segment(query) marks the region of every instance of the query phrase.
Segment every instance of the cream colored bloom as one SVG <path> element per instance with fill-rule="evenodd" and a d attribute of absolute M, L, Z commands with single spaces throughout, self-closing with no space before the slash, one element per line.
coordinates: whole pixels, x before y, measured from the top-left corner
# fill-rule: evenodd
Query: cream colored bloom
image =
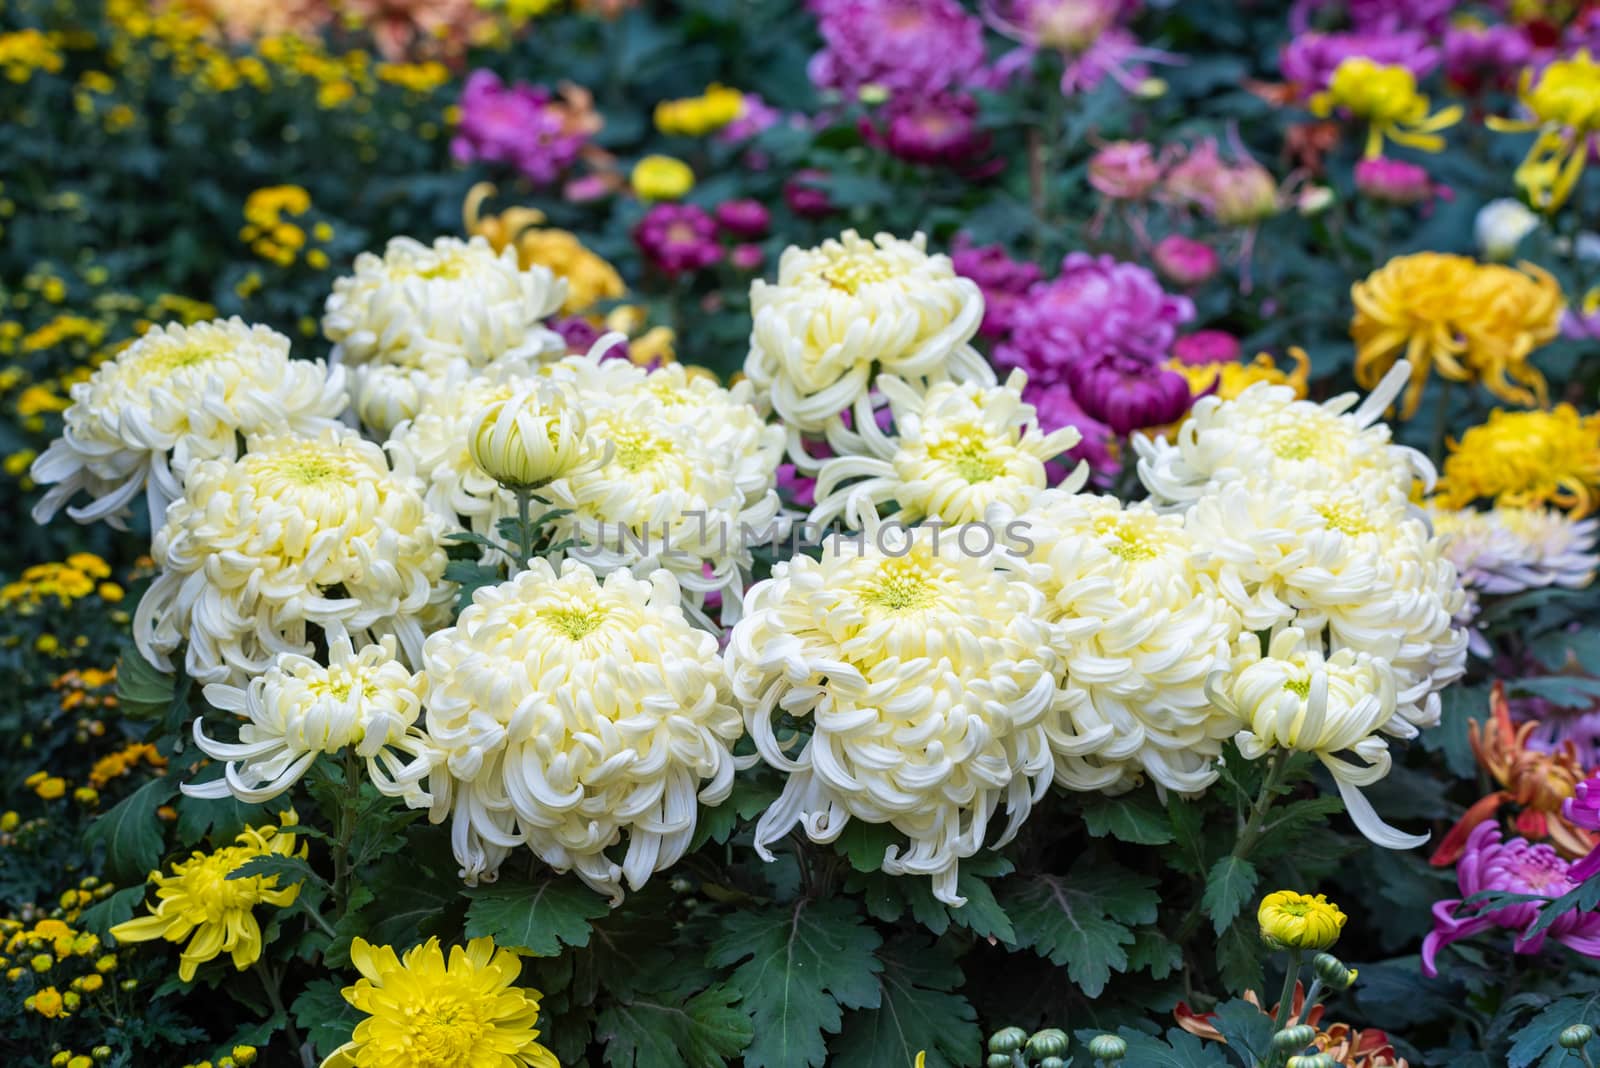
<path fill-rule="evenodd" d="M 672 572 L 685 592 L 685 611 L 710 625 L 703 608 L 708 595 L 721 597 L 721 619 L 730 625 L 738 616 L 755 546 L 787 532 L 776 489 L 776 471 L 783 452 L 783 429 L 765 422 L 751 402 L 751 387 L 743 382 L 728 390 L 676 363 L 648 372 L 623 360 L 602 360 L 599 346 L 587 356 L 568 358 L 548 369 L 549 378 L 571 390 L 588 421 L 589 447 L 605 459 L 542 487 L 539 496 L 553 507 L 572 511 L 550 525 L 557 540 L 578 540 L 585 547 L 572 553 L 601 574 L 625 567 L 641 578 L 660 566 Z"/>
<path fill-rule="evenodd" d="M 452 587 L 441 582 L 446 560 L 441 540 L 448 527 L 423 502 L 420 483 L 391 474 L 381 449 L 348 430 L 336 428 L 314 437 L 279 435 L 253 438 L 239 460 L 209 460 L 192 466 L 185 477 L 183 498 L 173 504 L 155 536 L 151 553 L 162 571 L 140 602 L 134 621 L 134 637 L 143 656 L 170 671 L 169 655 L 186 642 L 185 667 L 200 682 L 238 684 L 268 669 L 277 653 L 312 654 L 312 626 L 332 637 L 343 632 L 358 641 L 393 633 L 413 664 L 420 650 L 424 626 L 448 610 Z"/>
<path fill-rule="evenodd" d="M 947 536 L 935 548 L 930 529 L 870 524 L 859 542 L 830 538 L 819 561 L 801 555 L 775 566 L 772 577 L 749 590 L 746 617 L 735 626 L 726 655 L 736 697 L 744 704 L 747 726 L 764 761 L 789 775 L 783 793 L 758 821 L 753 845 L 769 861 L 772 846 L 798 825 L 815 842 L 834 841 L 852 818 L 891 826 L 909 840 L 908 848 L 889 847 L 882 861 L 886 874 L 932 876 L 935 896 L 955 906 L 965 902 L 956 892 L 959 862 L 984 848 L 990 818 L 1003 802 L 1010 816 L 996 844 L 1010 840 L 1049 784 L 1052 760 L 1046 723 L 1059 701 L 1055 628 L 1046 621 L 1044 596 L 1031 583 L 998 567 L 994 558 L 968 555 Z M 775 719 L 810 720 L 810 738 L 779 737 Z"/>
<path fill-rule="evenodd" d="M 432 800 L 419 786 L 431 768 L 431 748 L 416 728 L 426 687 L 425 676 L 412 674 L 397 658 L 392 636 L 355 652 L 347 636 L 329 642 L 327 666 L 294 653 L 279 653 L 265 673 L 254 677 L 245 688 L 212 683 L 203 689 L 207 702 L 219 710 L 246 717 L 236 744 L 213 740 L 204 733 L 202 719 L 196 719 L 192 729 L 197 746 L 214 760 L 227 761 L 224 776 L 206 784 L 184 784 L 182 790 L 188 796 L 208 798 L 234 797 L 248 804 L 270 800 L 291 788 L 322 754 L 337 754 L 348 748 L 365 760 L 369 778 L 382 794 L 404 798 L 410 807 L 427 807 Z"/>
<path fill-rule="evenodd" d="M 781 257 L 776 284 L 755 280 L 750 291 L 753 328 L 744 371 L 764 403 L 769 404 L 793 431 L 850 437 L 839 415 L 855 406 L 857 426 L 870 422 L 869 382 L 877 372 L 933 382 L 949 378 L 993 384 L 993 371 L 969 344 L 983 317 L 983 298 L 975 282 L 955 274 L 948 256 L 927 254 L 921 233 L 908 242 L 884 233 L 869 241 L 852 230 L 813 249 L 787 248 Z"/>
<path fill-rule="evenodd" d="M 478 468 L 508 488 L 525 490 L 537 487 L 570 473 L 587 459 L 591 452 L 583 410 L 576 397 L 558 383 L 543 381 L 518 387 L 509 397 L 491 399 L 479 410 L 467 431 L 467 452 Z"/>
<path fill-rule="evenodd" d="M 1428 836 L 1405 835 L 1384 823 L 1360 791 L 1386 777 L 1392 763 L 1387 744 L 1377 733 L 1395 716 L 1396 686 L 1387 661 L 1345 648 L 1325 658 L 1317 641 L 1295 626 L 1275 634 L 1264 658 L 1256 634 L 1248 633 L 1242 637 L 1239 658 L 1232 671 L 1217 671 L 1209 687 L 1218 706 L 1247 725 L 1235 738 L 1244 758 L 1257 760 L 1277 748 L 1314 753 L 1333 776 L 1353 822 L 1371 842 L 1392 849 L 1410 848 L 1426 843 Z"/>
<path fill-rule="evenodd" d="M 30 475 L 38 484 L 53 484 L 34 508 L 34 519 L 43 524 L 82 490 L 95 499 L 67 513 L 81 523 L 105 518 L 120 529 L 130 501 L 145 489 L 152 529 L 159 527 L 169 503 L 181 495 L 182 470 L 195 461 L 235 458 L 238 437 L 268 430 L 313 433 L 333 423 L 346 406 L 343 370 L 289 358 L 290 340 L 264 326 L 251 326 L 237 318 L 186 325 L 173 324 L 153 328 L 84 381 L 73 385 L 62 437 L 34 462 Z"/>
<path fill-rule="evenodd" d="M 353 391 L 356 410 L 374 431 L 383 432 L 414 413 L 431 386 L 462 366 L 480 369 L 503 361 L 525 369 L 565 352 L 565 344 L 541 322 L 557 311 L 565 297 L 567 285 L 541 266 L 520 269 L 514 248 L 496 254 L 485 239 L 438 238 L 430 247 L 406 236 L 390 240 L 382 257 L 367 252 L 356 258 L 355 274 L 337 279 L 322 321 L 325 336 L 334 344 L 333 361 L 354 368 Z"/>
<path fill-rule="evenodd" d="M 1046 435 L 1040 431 L 1033 406 L 1021 401 L 1027 375 L 1017 369 L 1002 386 L 985 387 L 977 383 L 938 382 L 921 393 L 896 375 L 879 376 L 876 387 L 888 398 L 894 419 L 895 435 L 886 435 L 873 421 L 861 425 L 859 432 L 864 454 L 836 457 L 823 463 L 816 482 L 816 505 L 808 517 L 811 524 L 825 525 L 844 517 L 851 520 L 863 502 L 875 507 L 892 500 L 899 509 L 888 518 L 910 523 L 932 518 L 951 525 L 982 521 L 992 505 L 1020 513 L 1047 484 L 1045 464 L 1080 442 L 1082 434 L 1068 425 Z M 1081 462 L 1062 488 L 1070 493 L 1082 487 L 1088 477 L 1088 466 Z"/>
<path fill-rule="evenodd" d="M 1429 460 L 1416 450 L 1393 444 L 1390 429 L 1378 420 L 1406 384 L 1411 366 L 1402 359 L 1357 408 L 1355 394 L 1343 394 L 1320 404 L 1297 399 L 1292 388 L 1263 383 L 1252 386 L 1230 401 L 1207 396 L 1198 400 L 1172 440 L 1134 435 L 1140 477 L 1158 506 L 1183 508 L 1206 495 L 1223 482 L 1241 480 L 1277 484 L 1288 490 L 1314 490 L 1374 480 L 1409 497 L 1414 479 L 1431 486 L 1436 474 Z"/>
<path fill-rule="evenodd" d="M 1019 518 L 1033 547 L 1020 566 L 1049 599 L 1051 619 L 1058 623 L 1060 668 L 1068 702 L 1050 729 L 1057 783 L 1075 791 L 1127 789 L 1144 773 L 1163 787 L 1190 794 L 1203 789 L 1217 777 L 1213 763 L 1238 723 L 1214 707 L 1204 689 L 1207 676 L 1228 661 L 1240 624 L 1236 611 L 1216 590 L 1216 580 L 1180 516 L 1162 515 L 1146 504 L 1124 504 L 1116 498 L 1049 491 Z"/>
<path fill-rule="evenodd" d="M 731 790 L 735 766 L 729 749 L 743 731 L 713 636 L 690 625 L 680 608 L 678 583 L 662 569 L 646 582 L 618 570 L 601 581 L 583 564 L 567 560 L 559 574 L 541 558 L 526 570 L 500 586 L 480 589 L 455 626 L 429 636 L 423 653 L 432 688 L 427 698 L 427 730 L 444 761 L 432 779 L 435 823 L 450 816 L 455 854 L 466 880 L 492 879 L 511 848 L 524 843 L 553 868 L 574 870 L 590 886 L 619 900 L 624 879 L 633 890 L 680 858 L 695 832 L 698 802 L 719 804 Z"/>

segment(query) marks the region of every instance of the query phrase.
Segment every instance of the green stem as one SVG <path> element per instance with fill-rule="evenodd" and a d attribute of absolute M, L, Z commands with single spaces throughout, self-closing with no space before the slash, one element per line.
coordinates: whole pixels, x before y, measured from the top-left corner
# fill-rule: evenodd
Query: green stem
<path fill-rule="evenodd" d="M 301 1040 L 293 1019 L 285 1007 L 281 994 L 278 975 L 263 961 L 258 958 L 253 967 L 262 985 L 274 1014 L 283 1018 L 290 1043 L 297 1057 L 308 1068 L 312 1063 L 303 1050 Z"/>
<path fill-rule="evenodd" d="M 1302 950 L 1292 948 L 1289 952 L 1289 960 L 1275 1020 L 1275 1030 L 1283 1030 L 1294 1022 L 1293 998 L 1300 972 L 1302 961 Z"/>
<path fill-rule="evenodd" d="M 1288 751 L 1280 749 L 1273 752 L 1265 779 L 1231 853 L 1232 858 L 1241 860 L 1246 859 L 1258 843 L 1265 829 L 1263 825 L 1267 814 L 1275 800 L 1283 773 L 1287 765 Z M 1176 941 L 1181 944 L 1187 942 L 1198 926 L 1201 916 L 1201 904 L 1197 899 L 1176 934 Z"/>
<path fill-rule="evenodd" d="M 1586 1068 L 1595 1068 L 1595 1064 L 1589 1055 L 1586 1049 L 1581 1048 L 1574 1051 L 1580 1059 Z"/>
<path fill-rule="evenodd" d="M 333 890 L 336 916 L 340 918 L 344 916 L 348 900 L 352 871 L 350 852 L 357 822 L 357 807 L 359 800 L 360 769 L 358 759 L 353 752 L 347 750 L 344 756 L 344 791 L 336 821 L 336 839 L 331 850 L 334 864 Z"/>
<path fill-rule="evenodd" d="M 532 536 L 530 510 L 532 495 L 530 489 L 520 488 L 515 491 L 519 522 L 519 555 L 517 559 L 518 570 L 526 570 L 532 555 Z"/>

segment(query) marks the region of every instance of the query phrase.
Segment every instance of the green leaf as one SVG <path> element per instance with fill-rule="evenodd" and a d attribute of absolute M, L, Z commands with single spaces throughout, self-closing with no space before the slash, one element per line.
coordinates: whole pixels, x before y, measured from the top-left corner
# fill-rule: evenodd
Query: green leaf
<path fill-rule="evenodd" d="M 1194 877 L 1199 877 L 1207 868 L 1205 856 L 1207 841 L 1202 824 L 1200 806 L 1198 802 L 1181 798 L 1176 792 L 1168 795 L 1167 814 L 1175 836 L 1176 848 L 1167 854 L 1169 863 L 1178 870 Z"/>
<path fill-rule="evenodd" d="M 1507 1068 L 1531 1068 L 1536 1064 L 1543 1068 L 1552 1068 L 1563 1063 L 1576 1063 L 1577 1057 L 1558 1047 L 1558 1039 L 1562 1031 L 1575 1024 L 1586 1023 L 1600 1032 L 1600 991 L 1583 994 L 1568 995 L 1550 1002 L 1525 1025 L 1517 1031 L 1507 1056 Z M 1600 1040 L 1591 1040 L 1588 1053 L 1600 1052 Z"/>
<path fill-rule="evenodd" d="M 319 1055 L 325 1058 L 350 1039 L 354 1028 L 363 1015 L 346 1001 L 341 994 L 341 984 L 335 980 L 324 978 L 311 981 L 291 1007 L 297 1024 L 313 1043 Z"/>
<path fill-rule="evenodd" d="M 1242 999 L 1231 1000 L 1218 1006 L 1214 1023 L 1223 1035 L 1229 1046 L 1236 1050 L 1242 1050 L 1250 1055 L 1251 1061 L 1267 1062 L 1275 1029 L 1274 1018 L 1262 1012 L 1261 1008 Z"/>
<path fill-rule="evenodd" d="M 1156 927 L 1136 929 L 1134 942 L 1128 950 L 1128 972 L 1135 972 L 1147 970 L 1152 978 L 1159 981 L 1181 969 L 1183 961 L 1182 948 Z"/>
<path fill-rule="evenodd" d="M 463 609 L 472 603 L 473 597 L 477 590 L 500 583 L 502 579 L 500 569 L 468 560 L 452 560 L 447 563 L 443 577 L 446 581 L 458 584 L 457 609 Z M 484 539 L 492 548 L 494 544 Z"/>
<path fill-rule="evenodd" d="M 1217 962 L 1224 989 L 1237 991 L 1261 989 L 1264 979 L 1261 962 L 1262 950 L 1258 927 L 1253 917 L 1241 917 L 1220 936 L 1217 947 Z"/>
<path fill-rule="evenodd" d="M 117 663 L 116 691 L 120 713 L 131 718 L 144 720 L 160 718 L 166 714 L 173 701 L 177 689 L 175 676 L 164 673 L 145 659 L 133 645 L 127 645 L 122 650 Z"/>
<path fill-rule="evenodd" d="M 1210 870 L 1202 898 L 1202 906 L 1211 918 L 1215 932 L 1219 936 L 1230 926 L 1254 893 L 1259 878 L 1256 869 L 1248 860 L 1230 855 L 1219 860 Z"/>
<path fill-rule="evenodd" d="M 887 922 L 897 921 L 908 908 L 917 922 L 936 935 L 943 935 L 952 925 L 964 927 L 983 938 L 991 938 L 1010 946 L 1017 940 L 1012 923 L 998 903 L 988 879 L 1010 874 L 1011 863 L 996 853 L 989 852 L 963 862 L 957 878 L 957 893 L 966 899 L 966 905 L 952 908 L 934 897 L 931 880 L 924 878 L 891 876 L 879 871 L 867 873 L 852 872 L 846 883 L 847 890 L 861 895 L 870 915 Z"/>
<path fill-rule="evenodd" d="M 894 845 L 903 843 L 903 837 L 887 825 L 856 819 L 848 823 L 835 841 L 835 848 L 846 856 L 852 866 L 857 872 L 868 873 L 881 871 L 886 849 Z"/>
<path fill-rule="evenodd" d="M 155 811 L 176 793 L 176 785 L 165 777 L 150 781 L 90 823 L 84 834 L 85 841 L 91 848 L 98 844 L 104 847 L 107 873 L 118 884 L 142 883 L 161 858 L 164 839 L 161 822 Z"/>
<path fill-rule="evenodd" d="M 1473 777 L 1476 772 L 1476 758 L 1471 748 L 1467 724 L 1475 720 L 1481 722 L 1489 716 L 1489 698 L 1487 688 L 1457 685 L 1449 687 L 1441 694 L 1441 718 L 1437 726 L 1422 733 L 1418 741 L 1427 752 L 1442 752 L 1446 764 L 1454 777 L 1461 779 Z"/>
<path fill-rule="evenodd" d="M 608 915 L 610 908 L 606 899 L 572 877 L 551 877 L 532 883 L 503 881 L 462 892 L 469 900 L 465 935 L 469 938 L 492 936 L 499 946 L 522 949 L 535 956 L 556 956 L 563 945 L 580 948 L 589 944 L 592 921 Z"/>
<path fill-rule="evenodd" d="M 174 804 L 179 816 L 176 823 L 177 841 L 183 845 L 192 846 L 209 837 L 215 842 L 225 842 L 235 837 L 248 825 L 261 823 L 274 817 L 267 816 L 267 804 L 246 804 L 231 796 L 216 799 L 192 797 L 182 794 Z M 203 782 L 222 777 L 222 766 L 213 764 L 195 778 L 195 782 Z M 288 806 L 281 802 L 271 812 Z"/>
<path fill-rule="evenodd" d="M 116 892 L 87 909 L 80 915 L 80 924 L 87 930 L 104 939 L 110 928 L 131 918 L 138 905 L 143 901 L 146 888 L 143 884 L 125 888 Z"/>
<path fill-rule="evenodd" d="M 607 1006 L 598 1013 L 596 1038 L 605 1044 L 605 1061 L 614 1068 L 696 1068 L 727 1063 L 749 1044 L 754 1032 L 748 1015 L 733 1006 L 740 994 L 725 985 L 717 984 L 679 1004 L 642 997 Z"/>
<path fill-rule="evenodd" d="M 1015 926 L 1018 946 L 1029 948 L 1066 968 L 1069 976 L 1090 998 L 1102 994 L 1112 972 L 1125 972 L 1130 964 L 1125 947 L 1135 942 L 1131 925 L 1155 922 L 1158 898 L 1152 878 L 1128 870 L 1105 857 L 1082 856 L 1066 876 L 1042 875 L 1009 878 L 1003 882 L 999 900 Z"/>
<path fill-rule="evenodd" d="M 1112 797 L 1093 795 L 1084 803 L 1083 816 L 1088 832 L 1095 837 L 1111 836 L 1121 841 L 1145 845 L 1162 845 L 1173 841 L 1174 832 L 1171 819 L 1151 791 L 1139 791 Z"/>
<path fill-rule="evenodd" d="M 913 1066 L 919 1052 L 926 1051 L 927 1068 L 955 1068 L 970 1063 L 973 1052 L 981 1047 L 982 1036 L 973 1007 L 960 992 L 964 979 L 961 969 L 941 946 L 914 934 L 903 938 L 877 955 L 884 968 L 879 977 L 879 1005 L 849 1014 L 841 1034 L 829 1047 L 832 1062 L 843 1065 Z"/>
<path fill-rule="evenodd" d="M 689 852 L 693 852 L 709 841 L 724 843 L 731 837 L 739 821 L 753 819 L 766 809 L 779 794 L 779 785 L 776 780 L 741 775 L 736 778 L 731 795 L 718 806 L 701 810 Z"/>
<path fill-rule="evenodd" d="M 1234 1068 L 1234 1064 L 1222 1050 L 1226 1048 L 1216 1043 L 1204 1043 L 1197 1037 L 1177 1028 L 1168 1031 L 1165 1042 L 1158 1038 L 1123 1026 L 1117 1033 L 1127 1044 L 1127 1055 L 1121 1064 L 1127 1068 Z M 1076 1037 L 1085 1045 L 1097 1032 L 1079 1032 Z"/>
<path fill-rule="evenodd" d="M 853 902 L 835 898 L 820 900 L 803 899 L 783 907 L 738 912 L 727 917 L 719 936 L 713 940 L 707 960 L 714 968 L 737 964 L 730 977 L 731 985 L 742 993 L 741 1005 L 754 1021 L 754 1038 L 745 1054 L 745 1068 L 804 1068 L 825 1063 L 824 1033 L 838 1033 L 844 1009 L 877 1008 L 881 995 L 876 977 L 883 967 L 874 954 L 882 940 L 862 921 Z"/>

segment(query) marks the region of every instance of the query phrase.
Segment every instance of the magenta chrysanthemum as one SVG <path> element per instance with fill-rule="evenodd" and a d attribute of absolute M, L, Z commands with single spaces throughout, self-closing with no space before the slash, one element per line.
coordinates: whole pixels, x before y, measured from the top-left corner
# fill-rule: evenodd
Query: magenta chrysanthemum
<path fill-rule="evenodd" d="M 1600 832 L 1600 772 L 1596 772 L 1591 778 L 1576 785 L 1575 796 L 1564 802 L 1563 814 L 1570 823 L 1587 830 Z M 1573 863 L 1568 876 L 1575 882 L 1582 882 L 1600 873 L 1600 845 L 1586 856 Z"/>
<path fill-rule="evenodd" d="M 807 70 L 814 85 L 851 94 L 868 85 L 919 95 L 971 85 L 978 80 L 986 59 L 981 23 L 954 0 L 813 0 L 824 48 L 813 57 Z"/>
<path fill-rule="evenodd" d="M 1600 913 L 1569 912 L 1544 931 L 1533 935 L 1525 933 L 1539 915 L 1540 903 L 1528 902 L 1475 913 L 1472 906 L 1463 907 L 1463 900 L 1484 891 L 1504 891 L 1555 900 L 1576 887 L 1578 881 L 1570 865 L 1549 844 L 1532 844 L 1519 837 L 1503 842 L 1499 824 L 1490 820 L 1475 828 L 1457 865 L 1457 879 L 1462 898 L 1437 902 L 1433 907 L 1434 929 L 1425 939 L 1422 950 L 1422 970 L 1429 978 L 1437 975 L 1437 954 L 1443 947 L 1495 927 L 1519 932 L 1512 946 L 1517 954 L 1535 954 L 1543 949 L 1546 939 L 1553 939 L 1584 955 L 1600 959 Z"/>
<path fill-rule="evenodd" d="M 952 264 L 957 273 L 976 282 L 982 291 L 985 303 L 985 315 L 979 332 L 983 336 L 992 339 L 1004 338 L 1012 328 L 1017 308 L 1033 284 L 1039 281 L 1042 273 L 1036 264 L 1012 259 L 1001 244 L 976 246 L 963 234 L 957 237 L 951 254 Z"/>
<path fill-rule="evenodd" d="M 1280 70 L 1285 80 L 1295 86 L 1305 96 L 1327 89 L 1334 72 L 1342 62 L 1353 57 L 1365 57 L 1379 64 L 1404 66 L 1420 79 L 1438 66 L 1440 59 L 1438 50 L 1430 46 L 1426 36 L 1417 32 L 1377 33 L 1325 33 L 1309 32 L 1298 35 L 1280 54 Z"/>
<path fill-rule="evenodd" d="M 544 185 L 553 182 L 576 162 L 587 141 L 587 131 L 573 121 L 572 113 L 547 88 L 521 83 L 505 85 L 499 76 L 488 70 L 476 70 L 465 81 L 460 102 L 460 121 L 457 134 L 450 145 L 453 156 L 460 162 L 482 161 L 512 165 L 531 180 Z"/>
<path fill-rule="evenodd" d="M 714 264 L 721 258 L 722 250 L 717 238 L 717 223 L 707 212 L 697 206 L 680 204 L 658 204 L 650 209 L 634 230 L 634 239 L 645 259 L 665 274 L 672 276 L 701 270 Z"/>

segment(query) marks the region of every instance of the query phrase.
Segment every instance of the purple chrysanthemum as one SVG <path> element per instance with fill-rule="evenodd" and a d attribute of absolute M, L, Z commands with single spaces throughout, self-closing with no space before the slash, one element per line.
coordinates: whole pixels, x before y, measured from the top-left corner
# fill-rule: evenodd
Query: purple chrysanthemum
<path fill-rule="evenodd" d="M 928 94 L 898 93 L 874 114 L 861 120 L 861 131 L 865 140 L 908 162 L 951 167 L 971 175 L 989 174 L 1000 161 L 989 158 L 991 137 L 978 123 L 978 105 L 971 95 L 958 92 Z"/>
<path fill-rule="evenodd" d="M 1116 434 L 1124 436 L 1142 428 L 1163 426 L 1177 421 L 1187 412 L 1193 400 L 1188 381 L 1183 375 L 1133 356 L 1105 353 L 1069 363 L 1065 369 L 1065 378 L 1074 398 L 1085 413 L 1109 426 Z"/>
<path fill-rule="evenodd" d="M 1509 85 L 1520 70 L 1528 64 L 1533 54 L 1533 44 L 1521 29 L 1511 25 L 1497 24 L 1486 26 L 1451 26 L 1445 33 L 1443 40 L 1444 66 L 1447 78 L 1457 86 L 1469 92 L 1475 92 L 1485 87 Z"/>
<path fill-rule="evenodd" d="M 812 0 L 824 46 L 812 59 L 807 70 L 814 85 L 851 94 L 870 84 L 895 92 L 924 94 L 971 85 L 980 81 L 986 58 L 981 22 L 954 0 Z"/>
<path fill-rule="evenodd" d="M 1570 823 L 1587 830 L 1600 832 L 1600 772 L 1596 772 L 1592 777 L 1576 785 L 1574 796 L 1563 803 L 1563 815 Z M 1574 862 L 1568 876 L 1575 882 L 1582 882 L 1600 873 L 1600 845 L 1586 856 Z"/>
<path fill-rule="evenodd" d="M 1085 413 L 1075 400 L 1069 387 L 1064 383 L 1042 386 L 1031 383 L 1023 390 L 1023 400 L 1034 406 L 1041 429 L 1048 433 L 1065 426 L 1075 427 L 1081 433 L 1081 442 L 1048 468 L 1052 483 L 1067 475 L 1081 459 L 1089 464 L 1092 481 L 1104 489 L 1113 483 L 1121 468 L 1115 435 L 1109 427 Z"/>
<path fill-rule="evenodd" d="M 1037 264 L 1012 259 L 1001 244 L 974 246 L 966 235 L 958 235 L 951 253 L 952 264 L 955 272 L 976 282 L 984 295 L 985 313 L 979 334 L 992 339 L 1004 338 L 1011 330 L 1017 306 L 1042 275 Z"/>
<path fill-rule="evenodd" d="M 1475 827 L 1457 864 L 1457 879 L 1462 898 L 1437 902 L 1433 907 L 1434 929 L 1423 942 L 1422 970 L 1429 978 L 1437 975 L 1436 957 L 1441 948 L 1494 927 L 1518 932 L 1512 947 L 1517 954 L 1536 954 L 1549 937 L 1586 956 L 1600 958 L 1600 913 L 1568 912 L 1545 931 L 1532 936 L 1525 933 L 1538 916 L 1540 904 L 1529 902 L 1476 912 L 1469 906 L 1463 911 L 1463 900 L 1484 891 L 1504 891 L 1555 900 L 1577 886 L 1570 862 L 1563 860 L 1549 844 L 1532 844 L 1520 837 L 1504 842 L 1497 822 L 1490 820 Z"/>
<path fill-rule="evenodd" d="M 1426 36 L 1418 32 L 1376 33 L 1325 33 L 1309 32 L 1298 35 L 1280 54 L 1280 70 L 1284 78 L 1306 96 L 1326 89 L 1334 72 L 1345 59 L 1364 56 L 1379 64 L 1405 66 L 1420 79 L 1437 67 L 1440 59 L 1439 51 L 1429 45 Z"/>
<path fill-rule="evenodd" d="M 532 181 L 549 185 L 576 162 L 588 139 L 584 131 L 575 129 L 568 111 L 547 88 L 521 83 L 506 86 L 498 76 L 489 70 L 475 70 L 467 79 L 462 90 L 458 131 L 451 143 L 452 155 L 460 162 L 484 161 L 511 165 Z"/>
<path fill-rule="evenodd" d="M 634 239 L 647 261 L 669 276 L 697 271 L 713 265 L 721 258 L 722 250 L 717 240 L 717 225 L 709 214 L 697 206 L 685 204 L 659 204 L 651 208 L 634 230 Z"/>

